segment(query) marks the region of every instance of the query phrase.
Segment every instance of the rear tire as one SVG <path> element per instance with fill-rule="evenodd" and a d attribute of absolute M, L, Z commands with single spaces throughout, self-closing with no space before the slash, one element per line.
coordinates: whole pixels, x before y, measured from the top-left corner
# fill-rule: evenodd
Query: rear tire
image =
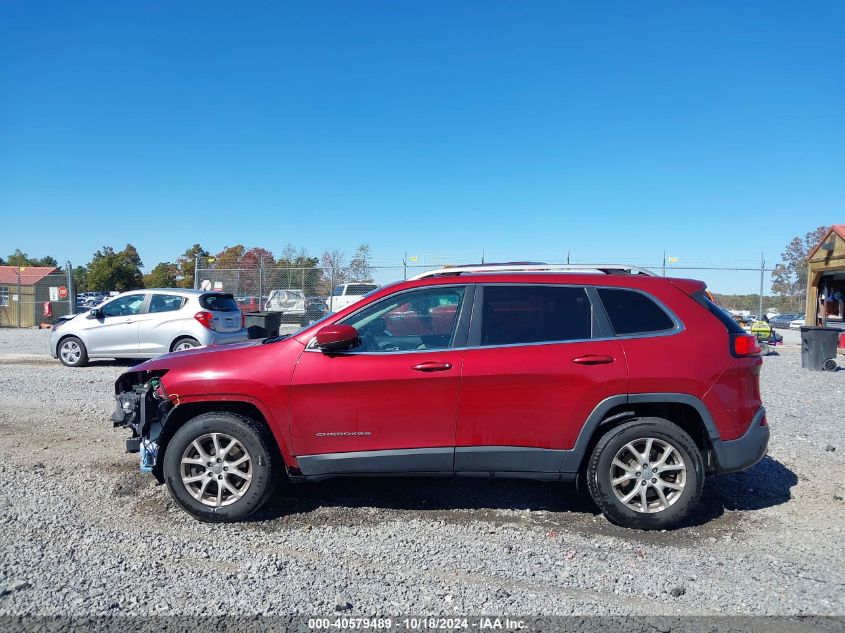
<path fill-rule="evenodd" d="M 645 530 L 666 529 L 677 526 L 687 518 L 696 506 L 703 488 L 704 472 L 701 452 L 689 435 L 677 425 L 660 418 L 639 418 L 609 430 L 597 443 L 590 457 L 586 470 L 588 487 L 592 497 L 609 521 L 620 526 Z"/>
<path fill-rule="evenodd" d="M 88 364 L 88 357 L 87 350 L 83 342 L 78 337 L 70 336 L 60 342 L 58 350 L 58 357 L 63 364 L 68 367 L 82 367 Z"/>
<path fill-rule="evenodd" d="M 171 348 L 171 352 L 188 350 L 194 348 L 202 346 L 199 341 L 192 337 L 184 337 L 176 340 L 173 344 Z"/>
<path fill-rule="evenodd" d="M 163 463 L 164 478 L 173 500 L 184 510 L 196 519 L 207 522 L 232 522 L 242 520 L 260 508 L 273 493 L 277 474 L 268 434 L 263 426 L 250 418 L 229 412 L 210 412 L 196 417 L 179 428 L 167 445 Z"/>

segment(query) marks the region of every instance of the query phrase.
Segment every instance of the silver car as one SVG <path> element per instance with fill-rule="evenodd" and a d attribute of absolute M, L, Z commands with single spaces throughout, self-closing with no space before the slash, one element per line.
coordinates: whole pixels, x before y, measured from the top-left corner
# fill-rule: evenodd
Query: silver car
<path fill-rule="evenodd" d="M 115 296 L 96 308 L 54 325 L 50 337 L 50 353 L 66 366 L 77 367 L 85 365 L 90 358 L 150 358 L 171 352 L 203 346 L 247 341 L 248 336 L 240 310 L 231 294 L 187 289 L 147 289 L 128 292 Z"/>

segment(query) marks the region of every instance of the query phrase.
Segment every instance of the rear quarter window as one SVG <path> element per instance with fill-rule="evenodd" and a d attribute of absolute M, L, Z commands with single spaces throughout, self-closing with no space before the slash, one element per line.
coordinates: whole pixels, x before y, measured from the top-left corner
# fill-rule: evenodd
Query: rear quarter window
<path fill-rule="evenodd" d="M 598 288 L 597 291 L 616 335 L 624 335 L 661 332 L 674 329 L 676 325 L 672 319 L 651 297 L 641 292 L 625 289 Z"/>
<path fill-rule="evenodd" d="M 200 305 L 204 308 L 211 311 L 232 312 L 239 311 L 240 309 L 235 300 L 233 295 L 229 294 L 206 294 L 200 296 Z"/>

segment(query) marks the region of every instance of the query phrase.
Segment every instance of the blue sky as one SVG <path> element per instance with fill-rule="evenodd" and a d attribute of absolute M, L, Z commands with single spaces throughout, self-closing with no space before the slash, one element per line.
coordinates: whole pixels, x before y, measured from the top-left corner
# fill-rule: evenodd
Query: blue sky
<path fill-rule="evenodd" d="M 354 2 L 5 2 L 0 5 L 0 247 L 3 256 L 15 249 L 83 264 L 100 245 L 136 244 L 147 267 L 175 257 L 196 241 L 213 251 L 236 242 L 280 251 L 288 241 L 313 253 L 370 243 L 377 263 L 399 263 L 403 253 L 465 259 L 551 259 L 559 258 L 660 261 L 664 249 L 682 261 L 754 265 L 763 251 L 772 263 L 790 238 L 820 225 L 845 221 L 845 71 L 845 6 L 840 2 Z M 707 278 L 727 291 L 756 288 L 754 274 Z"/>

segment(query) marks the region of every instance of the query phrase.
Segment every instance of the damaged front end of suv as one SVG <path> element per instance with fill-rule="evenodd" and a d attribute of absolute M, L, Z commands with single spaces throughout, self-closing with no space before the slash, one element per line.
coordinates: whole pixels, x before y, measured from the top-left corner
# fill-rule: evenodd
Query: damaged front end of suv
<path fill-rule="evenodd" d="M 126 439 L 126 450 L 130 453 L 140 453 L 140 469 L 144 472 L 153 472 L 157 464 L 160 436 L 169 416 L 178 403 L 178 396 L 167 395 L 161 379 L 167 370 L 127 371 L 115 383 L 116 409 L 111 418 L 115 427 L 126 427 L 132 431 L 132 437 Z"/>

